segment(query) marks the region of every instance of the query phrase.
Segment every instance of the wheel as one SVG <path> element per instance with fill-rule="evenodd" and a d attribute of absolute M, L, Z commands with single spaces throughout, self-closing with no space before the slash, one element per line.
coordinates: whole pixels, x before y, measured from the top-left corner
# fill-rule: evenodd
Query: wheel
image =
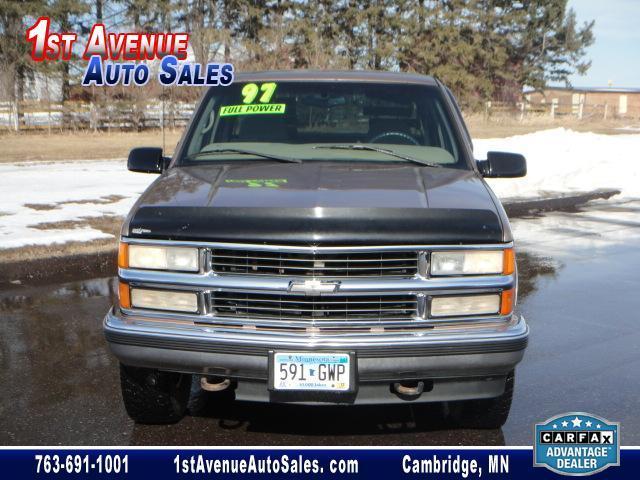
<path fill-rule="evenodd" d="M 120 372 L 122 396 L 127 413 L 136 423 L 153 424 L 164 424 L 177 422 L 184 416 L 188 403 L 191 386 L 191 375 L 171 372 L 165 372 L 152 369 L 127 366 L 120 364 Z"/>
<path fill-rule="evenodd" d="M 391 132 L 385 132 L 377 135 L 369 140 L 369 143 L 387 143 L 379 141 L 388 137 L 397 137 L 405 141 L 402 144 L 419 146 L 419 142 L 412 136 L 408 134 L 401 132 L 389 131 Z"/>
<path fill-rule="evenodd" d="M 497 397 L 493 398 L 462 401 L 450 402 L 449 407 L 450 417 L 457 427 L 476 429 L 498 429 L 502 427 L 506 421 L 508 417 L 511 405 L 514 388 L 514 372 L 512 371 L 507 375 L 504 393 Z"/>

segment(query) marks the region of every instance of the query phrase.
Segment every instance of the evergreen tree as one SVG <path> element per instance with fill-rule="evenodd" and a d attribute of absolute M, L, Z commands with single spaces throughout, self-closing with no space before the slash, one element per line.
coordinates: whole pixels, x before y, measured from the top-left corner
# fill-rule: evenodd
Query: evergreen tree
<path fill-rule="evenodd" d="M 493 26 L 493 31 L 507 50 L 507 60 L 504 67 L 510 79 L 501 85 L 501 95 L 504 99 L 512 100 L 519 96 L 524 85 L 541 89 L 548 81 L 568 83 L 568 77 L 574 73 L 585 74 L 591 63 L 585 59 L 586 48 L 594 42 L 593 30 L 594 20 L 578 27 L 574 11 L 567 8 L 567 0 L 524 0 L 517 3 L 501 0 L 486 0 L 484 8 L 493 8 L 498 15 L 498 19 Z"/>
<path fill-rule="evenodd" d="M 518 2 L 502 0 L 123 0 L 108 2 L 102 0 L 0 0 L 0 61 L 16 89 L 12 96 L 22 98 L 24 80 L 37 69 L 54 67 L 34 64 L 27 56 L 29 45 L 24 42 L 23 16 L 50 15 L 54 29 L 87 33 L 89 24 L 102 17 L 109 28 L 149 32 L 166 31 L 186 31 L 197 62 L 204 63 L 214 60 L 233 62 L 239 70 L 302 68 L 343 68 L 411 71 L 438 76 L 469 107 L 490 99 L 519 100 L 524 85 L 540 89 L 548 82 L 567 82 L 571 74 L 586 72 L 590 64 L 585 58 L 586 48 L 593 43 L 593 22 L 578 26 L 574 11 L 567 7 L 567 0 L 522 0 Z M 55 62 L 63 78 L 63 97 L 68 99 L 71 73 L 67 62 Z"/>
<path fill-rule="evenodd" d="M 90 7 L 87 1 L 81 0 L 51 0 L 47 6 L 47 12 L 52 22 L 52 30 L 62 32 L 74 32 L 78 34 L 82 33 L 82 16 L 90 11 Z M 70 96 L 71 69 L 75 62 L 71 62 L 65 61 L 54 64 L 61 75 L 61 92 L 63 101 L 69 100 Z M 82 69 L 77 67 L 75 72 L 79 73 Z M 50 66 L 45 64 L 44 66 Z"/>
<path fill-rule="evenodd" d="M 18 128 L 23 116 L 20 102 L 24 100 L 26 78 L 32 77 L 37 66 L 31 59 L 29 55 L 31 46 L 25 40 L 25 25 L 23 21 L 23 17 L 42 10 L 45 2 L 41 1 L 30 1 L 0 0 L 0 67 L 3 73 L 3 82 L 2 89 L 7 97 L 11 99 L 16 109 L 15 115 L 18 120 Z"/>

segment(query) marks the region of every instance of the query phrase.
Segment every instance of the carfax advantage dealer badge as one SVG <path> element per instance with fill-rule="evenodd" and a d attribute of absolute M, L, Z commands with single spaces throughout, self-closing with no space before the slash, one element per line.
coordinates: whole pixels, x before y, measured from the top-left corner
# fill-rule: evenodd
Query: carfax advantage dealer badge
<path fill-rule="evenodd" d="M 534 458 L 534 466 L 538 467 L 543 466 L 559 474 L 580 476 L 589 475 L 602 471 L 611 466 L 618 466 L 620 457 L 619 423 L 611 422 L 594 415 L 578 412 L 573 412 L 559 415 L 535 425 Z"/>

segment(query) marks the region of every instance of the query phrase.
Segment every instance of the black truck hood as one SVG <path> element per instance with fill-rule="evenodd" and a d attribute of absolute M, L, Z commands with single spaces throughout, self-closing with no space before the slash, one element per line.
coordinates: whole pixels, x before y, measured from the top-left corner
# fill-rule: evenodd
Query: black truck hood
<path fill-rule="evenodd" d="M 133 237 L 249 243 L 271 243 L 313 245 L 345 245 L 497 243 L 509 239 L 503 230 L 503 212 L 481 178 L 471 171 L 447 168 L 435 168 L 393 164 L 308 162 L 297 164 L 278 164 L 271 162 L 245 162 L 237 165 L 205 164 L 198 166 L 172 168 L 158 178 L 139 199 L 123 229 L 124 234 Z"/>

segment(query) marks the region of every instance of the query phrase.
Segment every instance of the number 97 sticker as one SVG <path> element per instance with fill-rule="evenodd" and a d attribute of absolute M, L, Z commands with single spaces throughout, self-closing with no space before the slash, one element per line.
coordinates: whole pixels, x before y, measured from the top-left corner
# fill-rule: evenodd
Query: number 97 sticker
<path fill-rule="evenodd" d="M 242 115 L 265 114 L 284 114 L 286 111 L 286 104 L 280 103 L 269 103 L 271 100 L 277 88 L 277 84 L 273 82 L 259 84 L 253 83 L 247 83 L 242 89 L 242 104 L 221 106 L 219 115 L 222 117 Z"/>
<path fill-rule="evenodd" d="M 243 102 L 245 104 L 249 104 L 254 103 L 260 92 L 261 94 L 258 100 L 261 103 L 269 103 L 277 87 L 276 83 L 271 82 L 269 83 L 264 83 L 259 86 L 254 83 L 249 83 L 244 86 L 242 90 Z"/>

